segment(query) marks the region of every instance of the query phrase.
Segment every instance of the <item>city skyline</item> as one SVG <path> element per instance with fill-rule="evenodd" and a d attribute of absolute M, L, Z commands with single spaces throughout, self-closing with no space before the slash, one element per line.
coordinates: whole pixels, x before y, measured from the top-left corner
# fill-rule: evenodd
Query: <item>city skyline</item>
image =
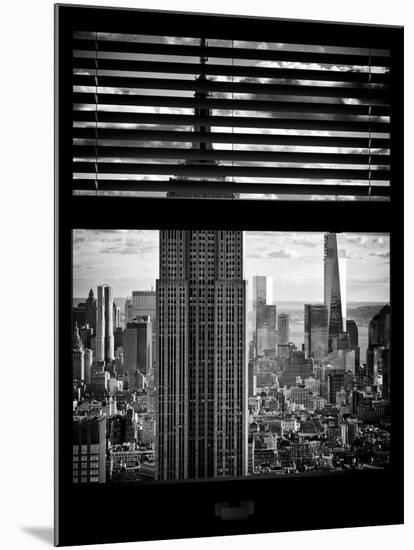
<path fill-rule="evenodd" d="M 303 304 L 303 312 L 281 313 L 273 294 L 278 282 L 277 275 L 254 274 L 252 282 L 252 311 L 247 312 L 247 272 L 258 265 L 245 266 L 258 249 L 244 250 L 251 235 L 238 230 L 160 230 L 157 252 L 160 269 L 153 291 L 135 290 L 125 305 L 125 323 L 121 323 L 119 305 L 114 302 L 114 288 L 107 282 L 97 286 L 97 299 L 91 288 L 85 301 L 73 306 L 72 328 L 73 402 L 73 483 L 127 482 L 249 476 L 388 467 L 390 455 L 390 305 L 370 306 L 347 310 L 347 261 L 356 257 L 356 248 L 367 248 L 366 256 L 378 258 L 386 265 L 388 239 L 384 235 L 264 233 L 274 243 L 292 244 L 313 249 L 322 245 L 323 256 L 319 259 L 324 303 L 314 298 Z M 266 257 L 290 263 L 291 283 L 295 278 L 292 260 L 306 264 L 306 258 L 270 247 Z M 128 247 L 133 249 L 138 237 L 150 244 L 152 232 L 128 232 Z M 361 273 L 366 269 L 363 255 L 359 260 Z M 107 233 L 99 233 L 107 247 Z M 86 320 L 95 321 L 96 333 Z M 147 249 L 153 255 L 154 242 Z M 117 232 L 118 246 L 123 242 Z"/>
<path fill-rule="evenodd" d="M 158 275 L 158 230 L 73 230 L 73 297 L 80 297 L 88 294 L 90 289 L 109 283 L 113 288 L 115 297 L 130 297 L 133 290 L 149 290 L 155 287 L 155 281 Z M 244 277 L 248 281 L 247 296 L 250 304 L 252 297 L 253 277 L 258 273 L 274 277 L 273 303 L 288 301 L 323 303 L 323 233 L 309 232 L 271 232 L 249 231 L 244 233 Z M 347 254 L 347 278 L 348 302 L 389 302 L 389 236 L 385 234 L 348 233 L 343 235 Z M 361 273 L 361 265 L 365 266 Z"/>

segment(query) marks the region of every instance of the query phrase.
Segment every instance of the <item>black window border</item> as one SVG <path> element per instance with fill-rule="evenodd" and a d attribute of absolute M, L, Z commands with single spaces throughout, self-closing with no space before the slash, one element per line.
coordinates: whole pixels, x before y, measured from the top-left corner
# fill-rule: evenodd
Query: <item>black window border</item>
<path fill-rule="evenodd" d="M 55 5 L 55 149 L 55 303 L 55 544 L 64 545 L 313 529 L 403 523 L 403 31 L 402 27 L 290 20 L 280 19 L 65 5 Z M 72 228 L 162 229 L 167 228 L 198 228 L 260 230 L 389 232 L 391 236 L 392 372 L 391 416 L 392 420 L 391 463 L 389 470 L 358 473 L 255 479 L 128 485 L 85 485 L 72 483 L 71 446 L 71 349 L 72 265 Z M 263 40 L 278 36 L 278 41 L 291 41 L 293 36 L 306 43 L 389 48 L 391 56 L 391 196 L 389 202 L 351 201 L 300 201 L 179 199 L 73 196 L 72 191 L 72 30 L 99 30 L 111 32 L 136 33 L 141 24 L 149 32 L 152 27 L 157 34 L 167 34 L 172 26 L 176 35 L 195 28 L 222 39 L 239 33 L 242 39 Z M 221 521 L 215 514 L 215 504 L 225 501 L 235 505 L 248 499 L 255 502 L 255 512 L 245 521 Z M 308 504 L 299 514 L 289 505 L 299 499 Z"/>

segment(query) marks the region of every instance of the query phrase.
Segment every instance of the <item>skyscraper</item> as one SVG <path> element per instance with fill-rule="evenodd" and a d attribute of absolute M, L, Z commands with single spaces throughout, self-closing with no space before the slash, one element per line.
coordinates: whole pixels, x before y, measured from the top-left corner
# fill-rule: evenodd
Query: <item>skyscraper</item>
<path fill-rule="evenodd" d="M 160 235 L 160 274 L 156 284 L 158 347 L 158 398 L 157 409 L 158 429 L 156 450 L 158 479 L 192 479 L 247 474 L 247 374 L 245 325 L 246 311 L 246 283 L 243 277 L 243 235 L 241 231 L 193 230 L 161 230 Z M 206 151 L 211 148 L 208 123 L 200 123 L 200 119 L 208 120 L 211 111 L 204 106 L 195 108 L 194 126 L 193 159 L 185 163 L 197 173 L 201 166 L 218 164 L 215 160 L 207 158 Z M 220 192 L 220 184 L 225 178 L 213 178 L 212 184 L 217 184 L 217 191 L 208 193 L 208 197 L 237 198 L 237 194 Z M 166 193 L 168 197 L 199 197 L 192 180 L 191 191 Z M 200 84 L 206 80 L 205 69 L 207 58 L 202 56 L 200 60 L 200 74 L 197 80 Z M 200 88 L 194 95 L 201 102 L 208 98 L 208 94 Z M 188 185 L 188 178 L 174 179 L 174 184 Z M 206 46 L 206 39 L 201 39 L 200 46 Z M 201 181 L 212 181 L 202 176 Z"/>
<path fill-rule="evenodd" d="M 264 350 L 259 348 L 259 331 L 265 327 L 267 330 L 261 332 L 261 341 L 271 341 L 276 335 L 276 306 L 271 304 L 272 298 L 272 277 L 268 276 L 261 276 L 257 275 L 253 277 L 253 340 L 256 352 L 259 356 Z"/>
<path fill-rule="evenodd" d="M 332 404 L 336 404 L 336 397 L 337 393 L 344 390 L 346 375 L 346 371 L 343 369 L 335 370 L 337 369 L 333 369 L 327 374 L 328 392 L 328 402 Z"/>
<path fill-rule="evenodd" d="M 287 345 L 289 342 L 289 314 L 285 313 L 280 313 L 277 317 L 277 331 L 278 335 L 277 340 L 278 340 L 278 344 L 283 345 Z"/>
<path fill-rule="evenodd" d="M 289 345 L 289 314 L 285 313 L 281 313 L 277 315 L 277 356 L 280 360 L 288 357 L 290 352 Z"/>
<path fill-rule="evenodd" d="M 346 323 L 346 331 L 349 335 L 350 349 L 354 349 L 358 348 L 359 344 L 359 340 L 358 329 L 356 322 L 353 320 L 347 320 Z"/>
<path fill-rule="evenodd" d="M 156 284 L 159 351 L 158 441 L 157 445 L 158 479 L 175 479 L 198 478 L 246 474 L 246 444 L 247 377 L 245 325 L 246 305 L 246 284 L 243 278 L 243 236 L 241 231 L 196 230 L 192 231 L 164 230 L 160 232 L 160 277 Z"/>
<path fill-rule="evenodd" d="M 95 482 L 104 483 L 106 480 L 106 426 L 107 420 L 105 414 L 104 416 L 91 418 L 85 417 L 75 417 L 72 422 L 73 438 L 73 460 L 72 467 L 74 483 L 86 483 Z"/>
<path fill-rule="evenodd" d="M 82 342 L 80 338 L 78 326 L 76 324 L 73 333 L 72 358 L 72 376 L 74 380 L 81 381 L 85 380 L 84 348 Z"/>
<path fill-rule="evenodd" d="M 93 330 L 88 324 L 83 325 L 85 326 L 80 327 L 79 332 L 80 338 L 84 348 L 92 349 L 91 346 L 92 346 Z"/>
<path fill-rule="evenodd" d="M 259 319 L 256 332 L 257 344 L 256 354 L 259 356 L 270 352 L 274 357 L 276 354 L 276 305 L 266 304 L 262 309 L 260 319 Z"/>
<path fill-rule="evenodd" d="M 378 366 L 378 358 L 384 349 L 389 349 L 391 344 L 390 319 L 390 306 L 385 304 L 381 309 L 371 320 L 369 324 L 369 333 L 368 348 L 366 354 L 367 374 L 374 380 Z M 386 369 L 386 383 L 389 387 L 389 362 L 388 363 Z"/>
<path fill-rule="evenodd" d="M 95 341 L 95 345 L 96 361 L 101 362 L 105 360 L 105 309 L 104 286 L 98 286 L 97 309 L 96 332 Z"/>
<path fill-rule="evenodd" d="M 279 380 L 282 385 L 288 385 L 286 386 L 296 385 L 298 377 L 302 379 L 302 381 L 309 376 L 313 368 L 313 360 L 305 358 L 305 354 L 303 351 L 291 350 L 285 365 L 285 369 Z"/>
<path fill-rule="evenodd" d="M 109 363 L 114 359 L 114 338 L 113 331 L 114 333 L 113 316 L 113 290 L 111 286 L 105 285 L 104 289 L 105 305 L 105 361 Z"/>
<path fill-rule="evenodd" d="M 381 309 L 371 320 L 369 324 L 369 346 L 390 346 L 390 306 L 385 304 Z"/>
<path fill-rule="evenodd" d="M 305 304 L 304 309 L 304 329 L 305 349 L 306 357 L 320 360 L 328 354 L 328 311 L 326 305 L 312 304 Z"/>
<path fill-rule="evenodd" d="M 257 275 L 253 277 L 253 341 L 255 346 L 257 347 L 257 330 L 260 325 L 260 321 L 262 317 L 262 312 L 266 304 L 267 298 L 267 280 L 266 276 L 261 276 Z"/>
<path fill-rule="evenodd" d="M 349 342 L 350 350 L 353 350 L 355 353 L 355 373 L 359 375 L 360 373 L 360 355 L 359 338 L 358 327 L 355 321 L 347 319 L 346 324 L 346 330 L 349 336 Z"/>
<path fill-rule="evenodd" d="M 123 331 L 122 327 L 116 327 L 114 331 L 114 348 L 116 356 L 118 351 L 119 354 L 119 348 L 123 346 Z"/>
<path fill-rule="evenodd" d="M 384 348 L 381 353 L 381 357 L 382 377 L 383 384 L 382 385 L 382 394 L 383 398 L 387 400 L 390 399 L 390 348 Z"/>
<path fill-rule="evenodd" d="M 153 363 L 157 362 L 157 331 L 156 308 L 156 294 L 154 290 L 136 290 L 132 292 L 132 297 L 125 302 L 125 324 L 137 317 L 149 316 L 151 320 L 152 330 L 152 359 Z"/>
<path fill-rule="evenodd" d="M 329 350 L 331 351 L 336 348 L 340 333 L 344 332 L 346 325 L 346 254 L 344 249 L 338 250 L 337 233 L 327 233 L 324 237 L 324 303 L 328 311 L 328 332 Z"/>
<path fill-rule="evenodd" d="M 96 349 L 96 359 L 98 362 L 102 361 L 111 362 L 114 358 L 114 346 L 113 323 L 113 289 L 108 285 L 98 286 L 97 312 L 95 345 Z"/>
<path fill-rule="evenodd" d="M 86 316 L 86 306 L 85 302 L 82 302 L 72 308 L 72 324 L 73 330 L 76 326 L 80 327 L 84 325 L 86 321 L 85 322 Z"/>
<path fill-rule="evenodd" d="M 149 316 L 153 325 L 156 317 L 156 296 L 154 290 L 136 290 L 132 292 L 132 297 L 127 300 L 125 304 L 125 324 L 136 317 Z"/>
<path fill-rule="evenodd" d="M 132 374 L 137 370 L 144 374 L 149 373 L 152 365 L 152 326 L 150 317 L 149 316 L 138 317 L 127 323 L 127 326 L 123 333 L 124 367 L 128 374 Z"/>
<path fill-rule="evenodd" d="M 115 332 L 117 328 L 121 326 L 120 321 L 120 308 L 114 301 L 113 303 L 113 331 Z"/>
<path fill-rule="evenodd" d="M 88 384 L 92 383 L 91 382 L 92 371 L 93 363 L 93 351 L 90 349 L 85 349 L 84 352 L 84 374 L 85 382 Z"/>
<path fill-rule="evenodd" d="M 85 303 L 85 324 L 88 324 L 93 330 L 94 335 L 96 331 L 96 314 L 97 316 L 96 307 L 96 298 L 95 300 L 93 289 L 91 289 Z"/>

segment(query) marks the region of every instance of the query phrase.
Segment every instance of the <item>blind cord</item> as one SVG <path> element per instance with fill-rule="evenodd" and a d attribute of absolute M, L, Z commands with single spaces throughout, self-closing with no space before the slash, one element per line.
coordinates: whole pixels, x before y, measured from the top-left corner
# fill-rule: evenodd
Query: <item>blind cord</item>
<path fill-rule="evenodd" d="M 232 171 L 234 171 L 234 120 L 233 122 L 234 114 L 234 104 L 233 106 L 234 98 L 234 39 L 232 39 L 232 74 L 231 78 L 232 86 L 232 109 L 231 113 L 232 119 Z M 233 174 L 231 180 L 234 185 L 234 176 Z M 234 198 L 234 193 L 232 193 L 232 198 Z"/>
<path fill-rule="evenodd" d="M 372 137 L 371 132 L 372 134 L 371 123 L 372 106 L 371 89 L 371 83 L 372 79 L 371 74 L 371 65 L 372 61 L 371 56 L 371 47 L 369 50 L 369 61 L 368 84 L 368 103 L 369 101 L 368 108 L 369 133 L 368 146 L 368 200 L 371 201 L 371 155 Z"/>
<path fill-rule="evenodd" d="M 96 30 L 95 35 L 95 191 L 97 197 L 98 195 L 98 34 Z"/>

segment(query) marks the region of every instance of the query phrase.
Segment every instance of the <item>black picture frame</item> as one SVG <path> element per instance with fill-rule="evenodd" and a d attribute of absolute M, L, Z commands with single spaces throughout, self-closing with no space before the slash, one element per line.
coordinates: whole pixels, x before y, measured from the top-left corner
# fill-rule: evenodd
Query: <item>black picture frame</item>
<path fill-rule="evenodd" d="M 66 5 L 55 5 L 56 88 L 55 93 L 56 116 L 55 227 L 55 338 L 55 544 L 59 546 L 179 538 L 394 524 L 403 523 L 403 280 L 403 28 L 399 27 L 258 18 Z M 72 229 L 95 229 L 247 229 L 274 231 L 386 232 L 390 234 L 391 260 L 392 348 L 391 464 L 387 470 L 351 473 L 333 473 L 326 477 L 319 475 L 288 475 L 277 478 L 264 478 L 174 482 L 160 482 L 153 485 L 73 484 L 71 470 L 71 436 L 72 404 L 70 347 L 72 335 Z M 391 198 L 389 202 L 259 201 L 243 201 L 175 199 L 173 205 L 164 199 L 142 198 L 74 196 L 72 192 L 72 102 L 71 43 L 73 30 L 103 29 L 113 32 L 136 32 L 137 24 L 156 29 L 158 34 L 167 34 L 172 25 L 176 33 L 184 32 L 186 28 L 208 29 L 210 35 L 226 37 L 231 30 L 254 40 L 278 34 L 279 40 L 300 35 L 306 43 L 342 44 L 360 46 L 374 44 L 390 48 L 392 85 L 391 152 Z M 235 509 L 234 517 L 223 519 L 219 509 L 223 502 Z M 242 502 L 251 502 L 249 512 L 242 520 L 236 516 Z M 288 504 L 297 500 L 302 494 L 304 506 L 297 510 Z"/>

